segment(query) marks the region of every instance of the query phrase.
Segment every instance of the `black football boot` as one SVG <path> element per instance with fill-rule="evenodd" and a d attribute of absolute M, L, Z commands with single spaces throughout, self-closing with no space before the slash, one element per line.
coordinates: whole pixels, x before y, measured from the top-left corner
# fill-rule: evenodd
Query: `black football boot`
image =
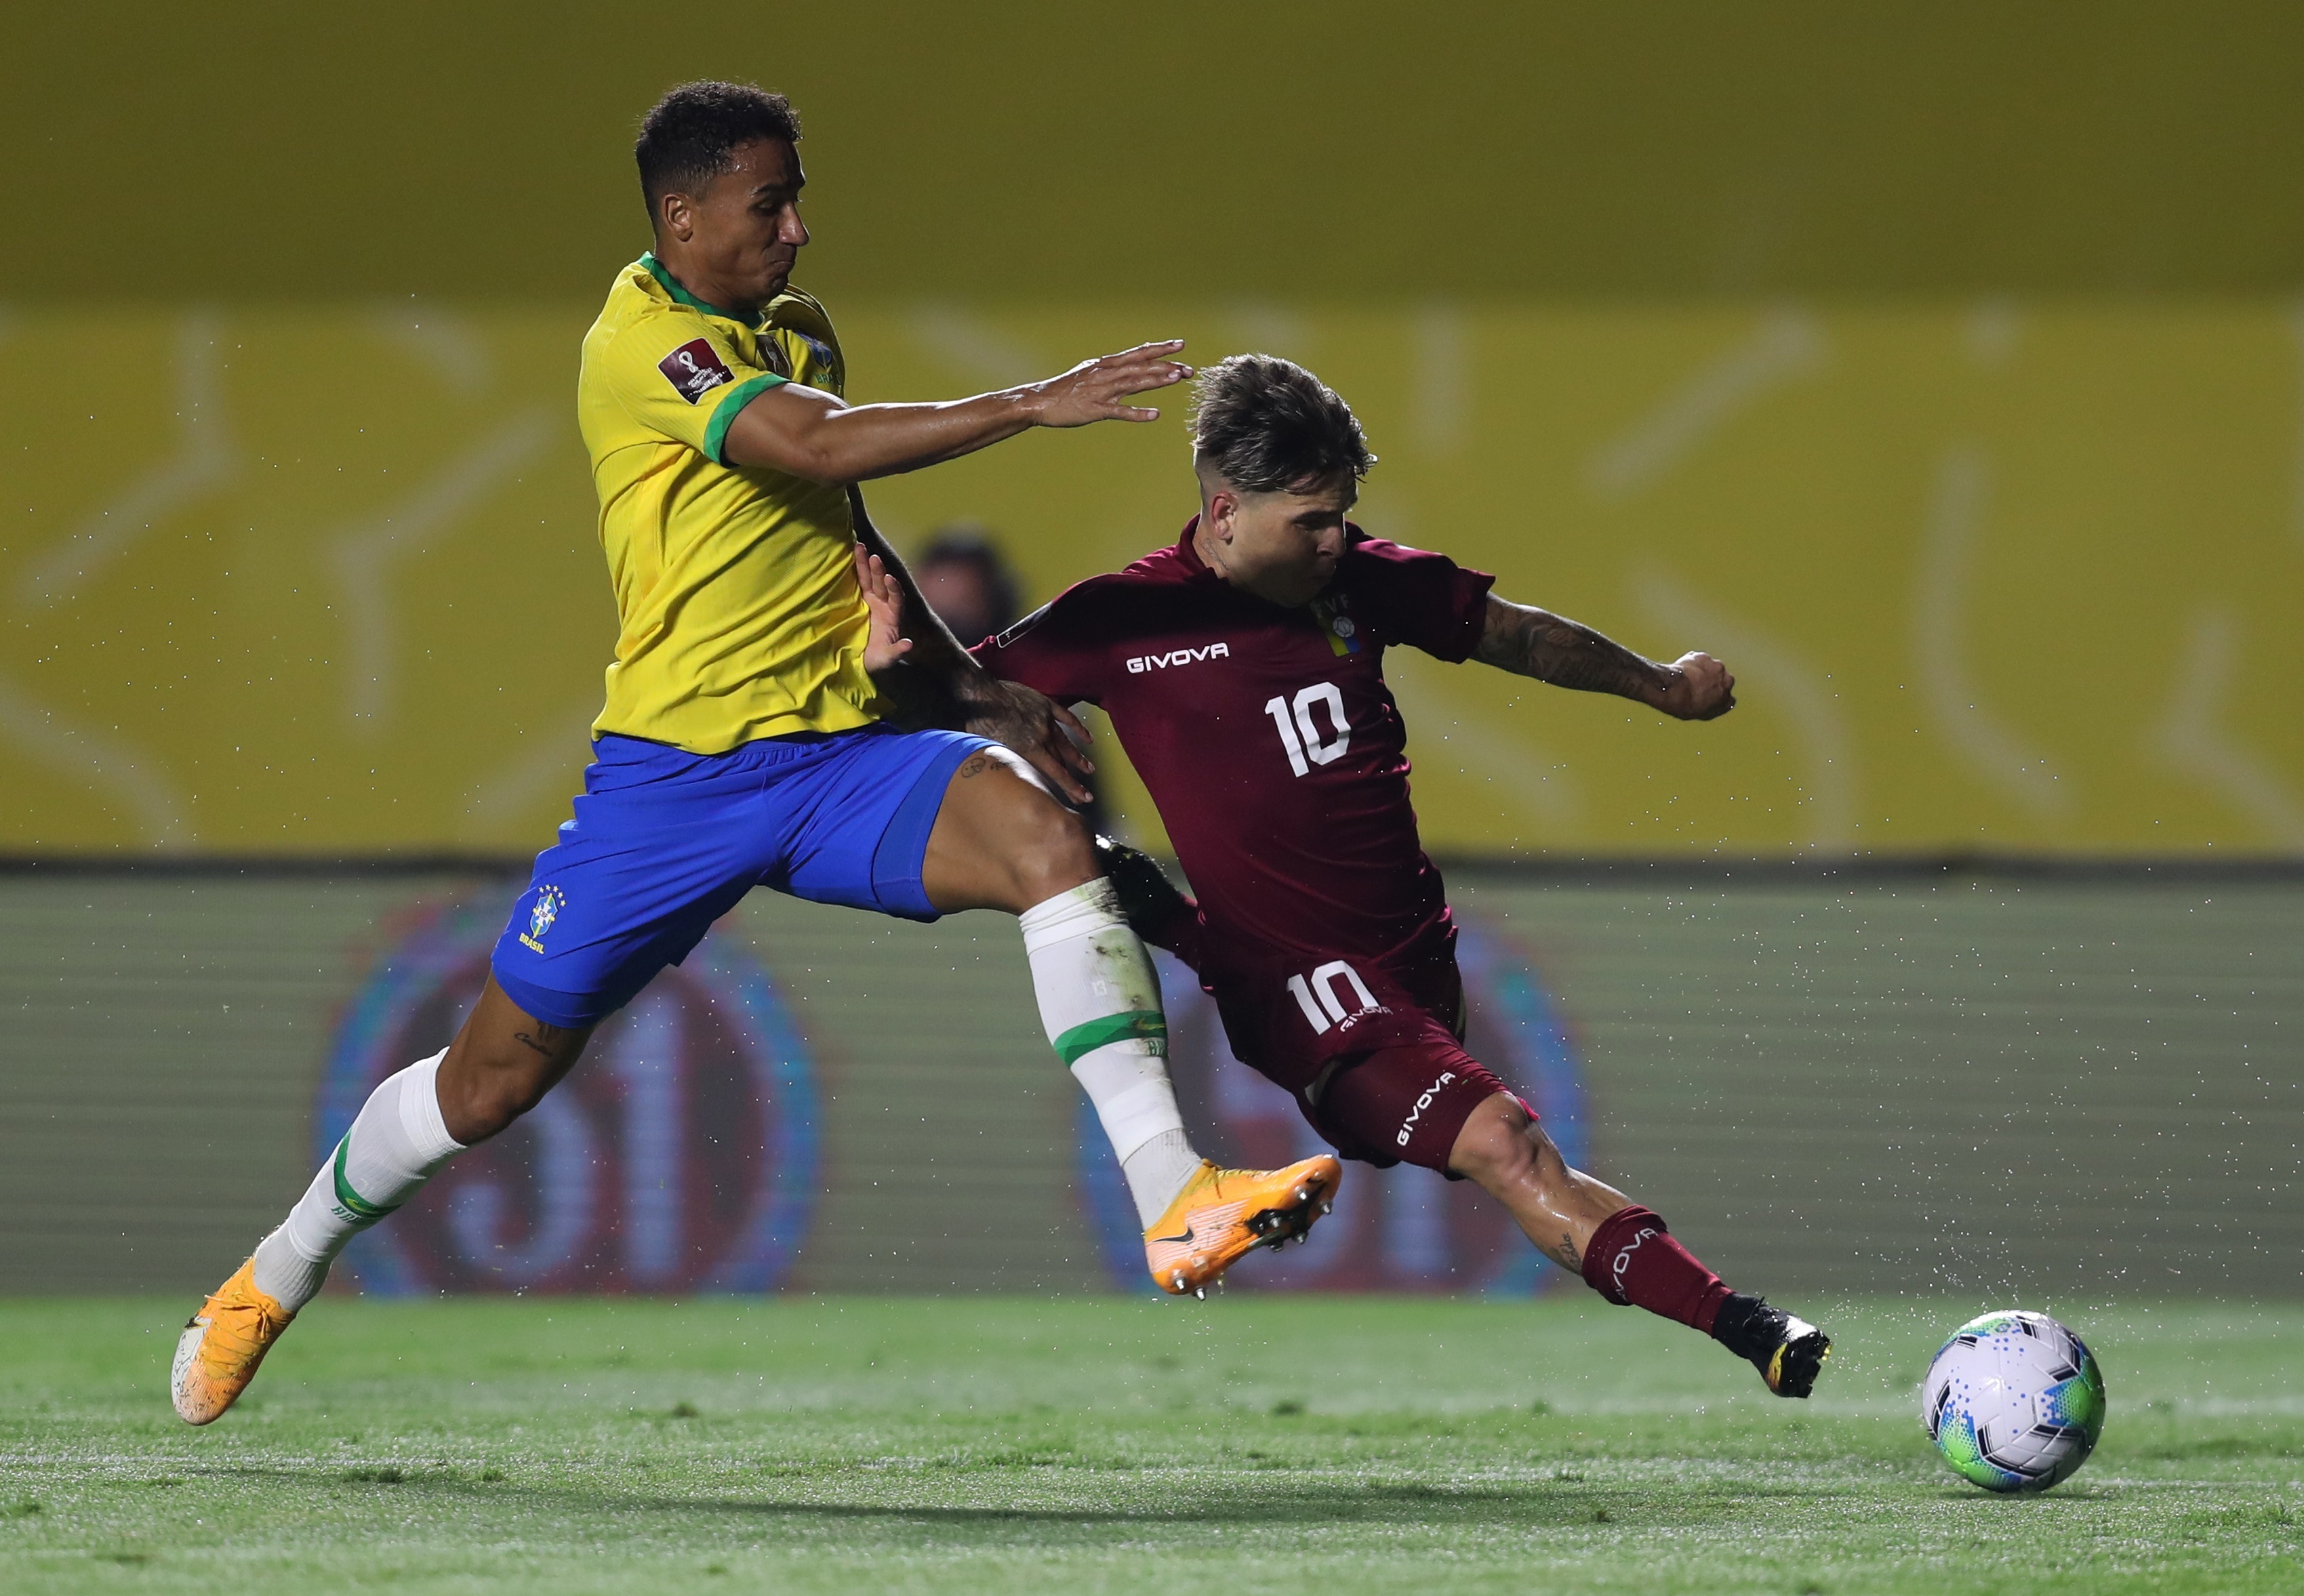
<path fill-rule="evenodd" d="M 1739 1356 L 1746 1358 L 1759 1371 L 1770 1391 L 1783 1398 L 1807 1398 L 1831 1349 L 1831 1340 L 1821 1330 L 1753 1296 L 1732 1293 L 1719 1307 L 1712 1331 L 1713 1338 Z"/>

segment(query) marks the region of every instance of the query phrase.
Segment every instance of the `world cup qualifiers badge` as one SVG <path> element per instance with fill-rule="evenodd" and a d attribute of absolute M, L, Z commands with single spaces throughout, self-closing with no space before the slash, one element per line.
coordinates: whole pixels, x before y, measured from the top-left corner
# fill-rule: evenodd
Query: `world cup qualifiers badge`
<path fill-rule="evenodd" d="M 522 945 L 538 953 L 545 952 L 541 940 L 555 922 L 565 904 L 565 893 L 555 885 L 546 885 L 539 891 L 530 915 L 529 930 L 519 938 Z"/>
<path fill-rule="evenodd" d="M 693 406 L 707 393 L 735 379 L 707 338 L 698 338 L 686 342 L 663 358 L 657 367 L 682 399 Z"/>

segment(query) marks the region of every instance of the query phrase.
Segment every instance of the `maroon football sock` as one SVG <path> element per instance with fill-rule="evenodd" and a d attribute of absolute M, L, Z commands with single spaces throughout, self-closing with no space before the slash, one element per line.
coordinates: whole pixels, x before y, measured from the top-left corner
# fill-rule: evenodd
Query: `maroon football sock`
<path fill-rule="evenodd" d="M 1617 1212 L 1600 1224 L 1585 1253 L 1582 1271 L 1588 1285 L 1618 1305 L 1636 1305 L 1709 1334 L 1729 1288 L 1704 1264 L 1668 1235 L 1664 1220 L 1648 1209 L 1634 1204 Z"/>

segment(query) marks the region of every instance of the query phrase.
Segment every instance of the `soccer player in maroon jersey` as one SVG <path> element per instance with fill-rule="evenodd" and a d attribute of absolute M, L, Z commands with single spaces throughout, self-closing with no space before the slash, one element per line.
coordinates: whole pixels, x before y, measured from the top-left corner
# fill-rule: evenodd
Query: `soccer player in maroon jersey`
<path fill-rule="evenodd" d="M 1668 1233 L 1663 1219 L 1592 1176 L 1569 1167 L 1522 1100 L 1465 1051 L 1454 928 L 1439 874 L 1422 849 L 1410 800 L 1403 722 L 1381 673 L 1385 649 L 1407 645 L 1453 663 L 1471 659 L 1565 688 L 1619 694 L 1683 720 L 1711 720 L 1733 707 L 1733 677 L 1704 653 L 1656 663 L 1572 621 L 1495 596 L 1492 578 L 1432 553 L 1368 536 L 1345 519 L 1372 457 L 1349 406 L 1306 369 L 1271 356 L 1246 355 L 1211 367 L 1200 376 L 1192 433 L 1202 509 L 1174 545 L 1078 586 L 977 651 L 987 669 L 1057 700 L 1101 705 L 1154 798 L 1199 902 L 1176 893 L 1148 859 L 1115 849 L 1115 874 L 1139 933 L 1190 963 L 1216 1000 L 1235 1054 L 1290 1091 L 1312 1126 L 1344 1155 L 1383 1167 L 1404 1161 L 1474 1181 L 1504 1203 L 1533 1243 L 1608 1298 L 1690 1324 L 1754 1363 L 1777 1395 L 1807 1397 L 1830 1346 L 1822 1331 L 1757 1297 L 1733 1292 Z"/>

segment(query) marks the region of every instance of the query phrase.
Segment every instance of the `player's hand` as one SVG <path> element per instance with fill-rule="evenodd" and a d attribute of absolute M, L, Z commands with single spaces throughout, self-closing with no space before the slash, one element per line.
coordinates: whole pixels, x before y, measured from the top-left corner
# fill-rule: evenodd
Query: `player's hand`
<path fill-rule="evenodd" d="M 1131 395 L 1174 384 L 1193 375 L 1193 368 L 1172 358 L 1184 346 L 1182 339 L 1145 343 L 1122 352 L 1088 360 L 1061 375 L 1029 386 L 1036 424 L 1054 427 L 1074 427 L 1108 419 L 1144 422 L 1158 418 L 1158 410 L 1123 403 Z"/>
<path fill-rule="evenodd" d="M 1674 676 L 1656 699 L 1656 707 L 1676 718 L 1688 721 L 1708 721 L 1726 714 L 1735 706 L 1733 677 L 1721 662 L 1703 652 L 1693 652 L 1683 655 L 1668 668 Z"/>
<path fill-rule="evenodd" d="M 886 570 L 884 562 L 860 544 L 854 547 L 855 569 L 870 620 L 862 663 L 868 673 L 876 673 L 892 665 L 912 650 L 912 641 L 902 634 L 905 595 L 902 587 Z"/>
<path fill-rule="evenodd" d="M 1096 769 L 1087 753 L 1088 730 L 1070 710 L 1022 684 L 1002 680 L 987 675 L 971 684 L 963 700 L 961 730 L 999 741 L 1026 759 L 1061 793 L 1076 804 L 1087 804 L 1093 798 L 1083 780 Z"/>

